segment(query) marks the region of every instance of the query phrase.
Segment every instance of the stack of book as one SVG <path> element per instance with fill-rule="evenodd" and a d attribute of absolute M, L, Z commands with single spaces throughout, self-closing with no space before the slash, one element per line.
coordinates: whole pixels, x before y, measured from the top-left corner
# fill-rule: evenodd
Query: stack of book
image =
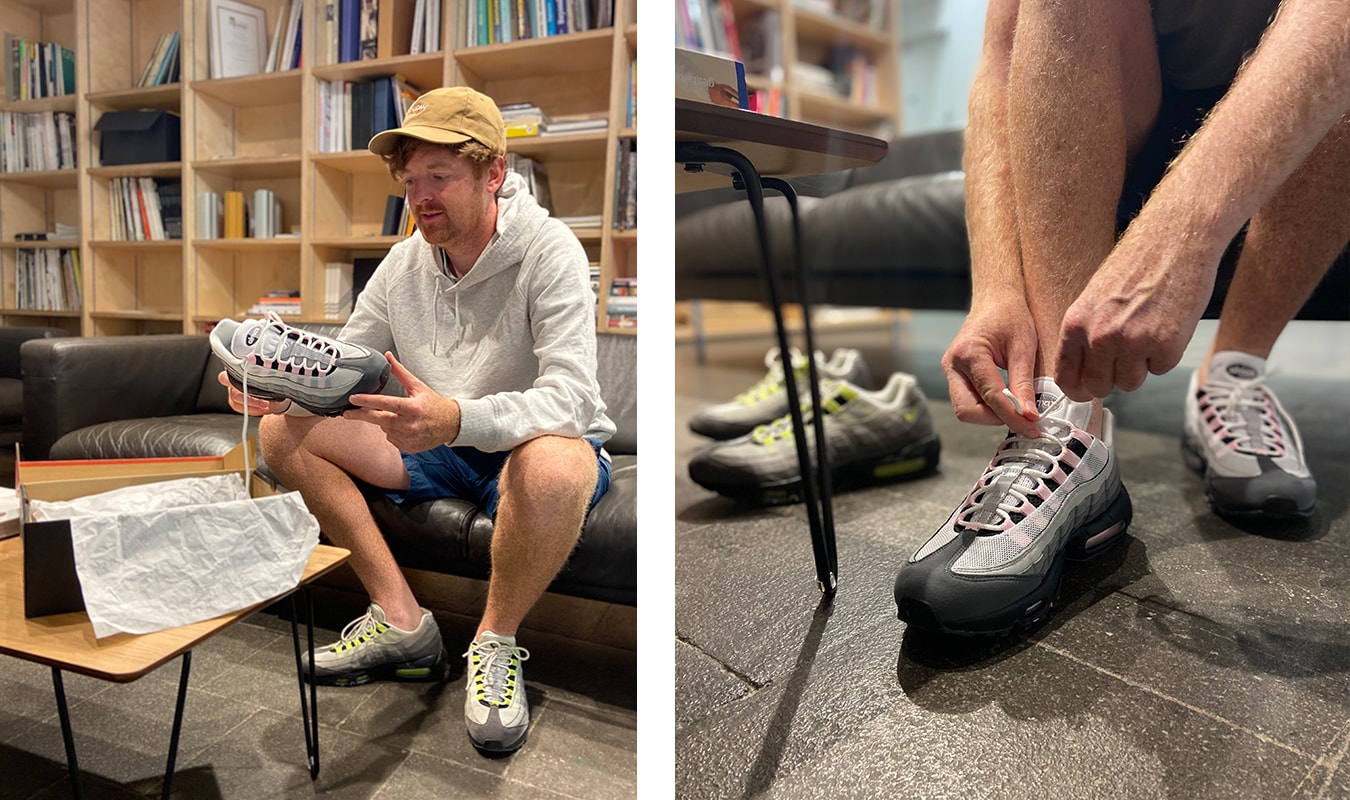
<path fill-rule="evenodd" d="M 637 277 L 615 277 L 611 283 L 606 309 L 606 326 L 610 328 L 637 328 Z"/>
<path fill-rule="evenodd" d="M 299 290 L 274 290 L 268 292 L 257 301 L 248 311 L 248 315 L 259 316 L 268 312 L 280 315 L 301 315 L 301 296 Z"/>
<path fill-rule="evenodd" d="M 597 112 L 554 116 L 543 121 L 540 127 L 540 135 L 550 135 L 607 130 L 609 122 L 605 112 Z"/>
<path fill-rule="evenodd" d="M 324 315 L 326 319 L 341 320 L 347 318 L 351 313 L 353 302 L 353 264 L 349 262 L 329 262 L 324 265 L 324 284 L 325 288 Z"/>
<path fill-rule="evenodd" d="M 274 24 L 274 29 L 263 70 L 267 72 L 284 71 L 300 67 L 303 3 L 299 0 L 282 0 L 277 12 Z"/>
<path fill-rule="evenodd" d="M 0 172 L 20 172 L 71 169 L 77 166 L 74 138 L 75 117 L 71 112 L 36 112 L 28 113 L 0 111 Z"/>
<path fill-rule="evenodd" d="M 82 307 L 82 284 L 78 249 L 46 249 L 36 250 L 20 249 L 16 251 L 15 288 L 16 308 L 23 310 L 62 311 L 79 311 Z"/>
<path fill-rule="evenodd" d="M 157 241 L 182 238 L 181 181 L 128 176 L 111 178 L 108 195 L 110 208 L 111 233 L 113 241 Z"/>
<path fill-rule="evenodd" d="M 507 138 L 531 137 L 540 135 L 542 128 L 550 122 L 548 115 L 544 113 L 542 109 L 533 103 L 524 102 L 503 105 L 499 107 L 505 126 Z"/>
<path fill-rule="evenodd" d="M 60 44 L 32 41 L 6 33 L 3 60 L 7 100 L 16 101 L 75 94 L 75 53 Z"/>
<path fill-rule="evenodd" d="M 149 87 L 169 84 L 178 82 L 180 78 L 179 42 L 180 36 L 178 30 L 171 33 L 161 34 L 154 50 L 144 66 L 137 87 Z"/>

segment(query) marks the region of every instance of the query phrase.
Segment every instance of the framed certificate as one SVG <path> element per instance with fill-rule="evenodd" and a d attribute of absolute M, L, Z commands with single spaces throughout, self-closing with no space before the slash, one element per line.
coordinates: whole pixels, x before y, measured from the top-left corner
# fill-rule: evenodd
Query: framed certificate
<path fill-rule="evenodd" d="M 234 0 L 209 0 L 210 65 L 212 78 L 227 78 L 263 72 L 268 51 L 266 19 L 266 12 L 263 8 Z"/>

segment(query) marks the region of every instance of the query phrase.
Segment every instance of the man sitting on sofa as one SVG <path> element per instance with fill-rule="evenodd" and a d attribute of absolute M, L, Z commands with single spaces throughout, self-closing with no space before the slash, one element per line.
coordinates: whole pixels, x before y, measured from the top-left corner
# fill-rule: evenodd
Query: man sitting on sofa
<path fill-rule="evenodd" d="M 944 526 L 900 568 L 895 589 L 900 615 L 914 624 L 967 633 L 1009 630 L 1039 621 L 1053 604 L 1063 559 L 1093 555 L 1120 538 L 1132 513 L 1111 443 L 1111 416 L 1100 400 L 1117 387 L 1128 392 L 1177 365 L 1210 298 L 1222 254 L 1244 225 L 1248 228 L 1214 341 L 1187 394 L 1183 443 L 1188 464 L 1202 471 L 1207 497 L 1219 513 L 1285 517 L 1311 514 L 1316 494 L 1297 429 L 1265 383 L 1265 361 L 1283 327 L 1295 315 L 1350 239 L 1350 197 L 1344 190 L 1350 155 L 1350 14 L 1335 0 L 1099 0 L 1075 3 L 990 2 L 985 43 L 971 96 L 966 152 L 968 213 L 974 287 L 971 311 L 944 359 L 954 409 L 961 420 L 1011 428 L 984 476 Z M 1117 239 L 1117 204 L 1175 91 L 1212 89 L 1222 96 Z"/>
<path fill-rule="evenodd" d="M 524 743 L 529 717 L 520 664 L 529 654 L 514 641 L 518 625 L 568 559 L 589 509 L 609 486 L 609 462 L 601 444 L 615 431 L 597 387 L 594 305 L 585 252 L 569 229 L 536 204 L 519 175 L 505 171 L 505 125 L 493 100 L 464 86 L 429 91 L 412 105 L 402 127 L 380 133 L 368 144 L 404 186 L 418 232 L 394 246 L 371 278 L 339 338 L 385 353 L 407 396 L 353 394 L 354 408 L 337 417 L 311 416 L 289 403 L 248 398 L 248 414 L 266 414 L 259 432 L 265 460 L 287 488 L 299 490 L 327 536 L 353 552 L 351 563 L 372 601 L 367 614 L 347 626 L 340 640 L 315 655 L 316 680 L 351 686 L 375 679 L 427 680 L 442 677 L 446 655 L 432 613 L 420 607 L 352 478 L 386 489 L 397 502 L 454 496 L 476 501 L 495 517 L 487 604 L 468 657 L 465 715 L 470 738 L 480 749 L 510 753 Z M 245 411 L 243 395 L 231 385 L 231 406 Z"/>

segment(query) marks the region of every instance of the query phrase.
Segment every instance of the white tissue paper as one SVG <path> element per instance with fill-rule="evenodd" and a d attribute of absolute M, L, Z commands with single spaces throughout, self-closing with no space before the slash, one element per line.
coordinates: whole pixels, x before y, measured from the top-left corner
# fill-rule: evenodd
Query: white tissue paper
<path fill-rule="evenodd" d="M 237 474 L 161 482 L 122 489 L 65 503 L 32 503 L 34 519 L 70 518 L 75 564 L 88 614 L 98 639 L 119 632 L 139 634 L 180 626 L 234 612 L 268 600 L 295 588 L 319 539 L 319 526 L 296 492 L 250 500 Z"/>

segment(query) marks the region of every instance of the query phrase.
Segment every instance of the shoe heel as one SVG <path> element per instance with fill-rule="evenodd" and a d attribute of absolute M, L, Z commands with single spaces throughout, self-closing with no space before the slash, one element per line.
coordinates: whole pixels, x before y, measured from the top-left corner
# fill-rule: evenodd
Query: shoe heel
<path fill-rule="evenodd" d="M 1107 509 L 1078 530 L 1065 548 L 1065 557 L 1071 560 L 1080 561 L 1094 558 L 1118 542 L 1122 537 L 1132 519 L 1132 502 L 1125 488 L 1121 486 L 1120 491 Z"/>

